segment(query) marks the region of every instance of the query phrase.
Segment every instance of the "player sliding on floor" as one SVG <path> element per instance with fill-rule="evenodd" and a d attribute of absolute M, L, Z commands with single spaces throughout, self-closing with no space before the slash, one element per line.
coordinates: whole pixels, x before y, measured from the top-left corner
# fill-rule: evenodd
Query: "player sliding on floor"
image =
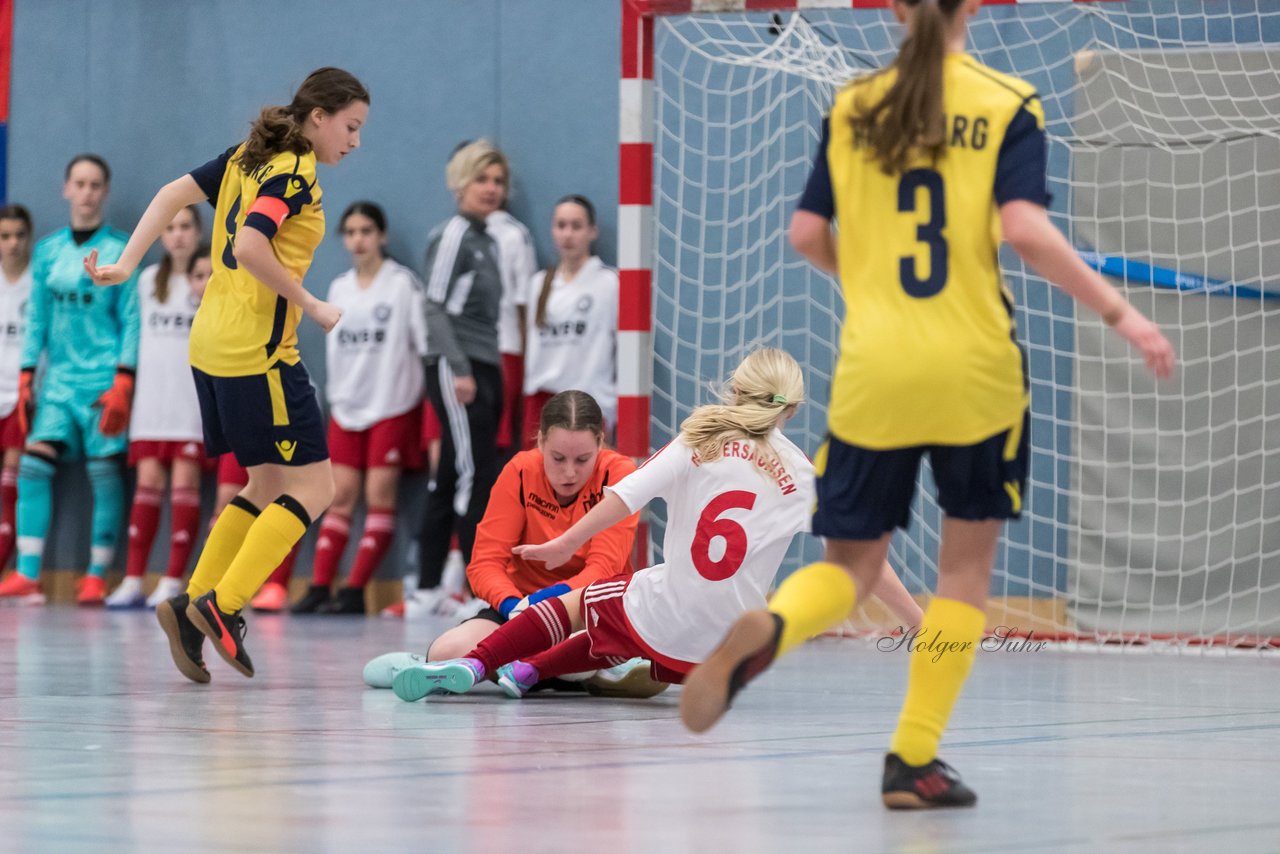
<path fill-rule="evenodd" d="M 979 0 L 894 0 L 893 11 L 909 33 L 891 67 L 858 79 L 839 93 L 824 129 L 818 155 L 792 224 L 791 241 L 816 267 L 840 277 L 847 308 L 829 410 L 830 439 L 821 451 L 813 532 L 826 538 L 826 558 L 787 577 L 767 609 L 744 613 L 703 666 L 691 673 L 681 698 L 681 716 L 692 731 L 704 731 L 723 714 L 735 692 L 770 661 L 840 621 L 878 581 L 893 529 L 907 527 L 920 459 L 928 452 L 944 518 L 938 562 L 938 592 L 924 617 L 924 628 L 958 650 L 942 656 L 912 655 L 907 694 L 884 767 L 881 798 L 891 809 L 972 805 L 977 797 L 937 755 L 940 738 L 982 639 L 993 560 L 1003 520 L 1020 515 L 1028 449 L 1028 399 L 1023 357 L 1013 332 L 1012 301 L 997 266 L 1001 233 L 1030 266 L 1097 313 L 1140 353 L 1158 378 L 1172 373 L 1174 352 L 1160 331 L 1083 262 L 1047 217 L 1046 150 L 1043 110 L 1031 85 L 981 65 L 965 53 L 966 19 L 978 11 Z"/>
<path fill-rule="evenodd" d="M 767 592 L 794 535 L 806 529 L 812 499 L 813 465 L 779 430 L 804 398 L 803 378 L 795 359 L 778 349 L 758 349 L 736 368 L 722 403 L 699 407 L 684 422 L 679 436 L 618 484 L 605 487 L 605 499 L 563 534 L 541 545 L 522 545 L 513 550 L 524 560 L 544 562 L 550 569 L 564 562 L 589 538 L 633 515 L 654 498 L 663 497 L 669 510 L 663 550 L 669 561 L 630 575 L 618 575 L 534 605 L 484 639 L 466 657 L 404 668 L 396 674 L 392 687 L 398 697 L 410 702 L 435 693 L 462 693 L 494 674 L 507 695 L 520 698 L 537 682 L 565 674 L 600 669 L 639 655 L 651 661 L 653 678 L 676 683 L 710 653 L 716 641 L 743 610 L 764 607 Z M 877 576 L 880 596 L 906 625 L 917 625 L 922 613 L 886 562 Z"/>

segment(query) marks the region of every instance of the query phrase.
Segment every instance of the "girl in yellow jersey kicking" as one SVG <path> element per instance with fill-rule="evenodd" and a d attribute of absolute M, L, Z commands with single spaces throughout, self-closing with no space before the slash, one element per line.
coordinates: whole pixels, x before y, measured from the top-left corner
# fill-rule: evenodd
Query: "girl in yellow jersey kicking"
<path fill-rule="evenodd" d="M 1026 473 L 1028 398 L 1022 356 L 1013 334 L 1012 301 L 998 270 L 997 253 L 1002 235 L 1032 268 L 1097 313 L 1138 351 L 1157 378 L 1171 375 L 1174 351 L 1159 330 L 1083 262 L 1047 218 L 1045 119 L 1036 93 L 1027 83 L 983 66 L 964 52 L 967 19 L 977 12 L 981 0 L 894 0 L 893 11 L 909 32 L 894 62 L 882 71 L 854 81 L 836 97 L 809 181 L 792 221 L 790 240 L 816 267 L 840 277 L 847 307 L 829 414 L 829 438 L 814 463 L 818 477 L 813 532 L 826 538 L 825 560 L 801 569 L 782 583 L 768 610 L 751 611 L 739 619 L 705 663 L 689 675 L 681 701 L 682 719 L 696 732 L 710 727 L 726 709 L 733 694 L 778 656 L 840 621 L 872 588 L 895 528 L 906 528 L 921 457 L 928 452 L 945 516 L 941 537 L 938 591 L 924 615 L 922 632 L 949 646 L 945 656 L 912 656 L 907 694 L 885 764 L 881 796 L 891 809 L 971 805 L 977 797 L 937 755 L 938 743 L 981 640 L 993 558 L 1003 520 L 1019 516 Z"/>
<path fill-rule="evenodd" d="M 201 408 L 206 452 L 212 456 L 230 451 L 248 472 L 249 482 L 220 515 L 208 537 L 186 592 L 161 603 L 156 610 L 178 669 L 195 682 L 209 682 L 201 651 L 207 635 L 221 656 L 244 676 L 253 676 L 253 666 L 244 645 L 243 606 L 332 500 L 334 488 L 323 421 L 314 389 L 297 350 L 297 327 L 304 313 L 328 333 L 341 317 L 339 309 L 311 295 L 301 283 L 326 228 L 315 164 L 334 165 L 358 147 L 369 107 L 369 93 L 354 76 L 338 68 L 321 68 L 307 77 L 288 105 L 264 108 L 246 140 L 162 188 L 152 200 L 117 263 L 98 267 L 95 253 L 85 259 L 85 269 L 98 285 L 127 279 L 164 227 L 182 207 L 208 198 L 216 207 L 212 247 L 213 273 L 191 329 L 189 352 Z"/>

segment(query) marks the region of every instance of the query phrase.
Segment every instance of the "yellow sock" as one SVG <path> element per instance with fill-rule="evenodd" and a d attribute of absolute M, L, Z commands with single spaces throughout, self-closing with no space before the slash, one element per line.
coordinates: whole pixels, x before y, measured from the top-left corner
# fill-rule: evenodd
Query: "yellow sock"
<path fill-rule="evenodd" d="M 837 624 L 848 616 L 856 601 L 856 586 L 851 576 L 842 568 L 832 563 L 818 562 L 801 568 L 784 580 L 770 601 L 769 610 L 783 618 L 784 624 L 778 652 L 779 656 Z"/>
<path fill-rule="evenodd" d="M 223 576 L 238 552 L 250 528 L 260 513 L 249 501 L 236 496 L 222 511 L 209 533 L 187 588 L 188 595 L 194 599 L 212 589 Z"/>
<path fill-rule="evenodd" d="M 967 678 L 985 627 L 985 615 L 981 610 L 956 600 L 935 597 L 925 611 L 920 633 L 913 646 L 907 693 L 890 749 L 910 765 L 925 765 L 936 757 L 939 743 L 954 705 Z"/>
<path fill-rule="evenodd" d="M 227 614 L 239 611 L 261 586 L 307 530 L 307 520 L 298 516 L 298 512 L 277 502 L 268 506 L 254 522 L 244 539 L 241 547 L 225 573 L 215 586 L 218 608 Z"/>

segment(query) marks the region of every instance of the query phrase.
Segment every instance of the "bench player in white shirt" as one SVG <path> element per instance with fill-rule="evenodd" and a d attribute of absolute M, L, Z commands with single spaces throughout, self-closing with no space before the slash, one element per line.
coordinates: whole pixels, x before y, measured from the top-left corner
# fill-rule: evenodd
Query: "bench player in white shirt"
<path fill-rule="evenodd" d="M 136 467 L 136 483 L 129 521 L 126 576 L 105 602 L 108 608 L 153 607 L 184 590 L 182 580 L 197 538 L 200 515 L 200 481 L 204 464 L 203 431 L 194 379 L 188 361 L 190 329 L 205 288 L 189 277 L 201 249 L 201 220 L 196 205 L 183 208 L 165 228 L 160 239 L 166 255 L 161 262 L 145 268 L 139 277 L 140 336 L 132 415 L 129 427 L 129 464 Z M 170 545 L 167 569 L 149 598 L 143 594 L 144 575 L 159 526 L 166 479 L 170 488 Z"/>
<path fill-rule="evenodd" d="M 541 679 L 611 666 L 638 655 L 652 662 L 651 675 L 657 681 L 678 682 L 713 650 L 724 632 L 743 611 L 761 607 L 794 535 L 807 529 L 813 500 L 814 466 L 779 430 L 804 398 L 801 369 L 791 356 L 775 348 L 751 352 L 735 371 L 722 404 L 699 407 L 683 422 L 680 435 L 620 483 L 606 487 L 604 499 L 566 533 L 544 544 L 517 546 L 516 553 L 527 560 L 542 560 L 551 568 L 566 560 L 586 539 L 629 516 L 658 496 L 666 500 L 668 521 L 664 539 L 666 562 L 639 572 L 600 580 L 578 591 L 532 605 L 489 636 L 464 658 L 406 667 L 395 674 L 392 686 L 398 697 L 409 702 L 434 693 L 462 693 L 494 675 L 507 695 L 520 698 Z M 875 592 L 906 625 L 917 625 L 922 611 L 885 562 Z"/>
<path fill-rule="evenodd" d="M 526 432 L 526 447 L 536 440 L 536 427 L 542 406 L 554 394 L 574 388 L 587 392 L 599 403 L 606 422 L 606 435 L 616 423 L 617 403 L 616 368 L 616 345 L 619 296 L 618 274 L 590 252 L 598 233 L 594 206 L 585 196 L 573 194 L 562 197 L 555 205 L 552 221 L 552 237 L 559 257 L 556 265 L 528 279 L 527 331 L 524 376 L 524 423 L 536 425 L 533 435 Z"/>
<path fill-rule="evenodd" d="M 22 205 L 8 204 L 0 208 L 0 342 L 0 448 L 3 452 L 3 467 L 0 473 L 0 572 L 9 563 L 16 541 L 15 532 L 18 468 L 26 437 L 17 410 L 26 307 L 30 296 L 32 281 L 30 267 L 32 243 L 32 225 L 30 213 Z"/>
<path fill-rule="evenodd" d="M 397 491 L 401 469 L 421 467 L 421 402 L 423 398 L 426 339 L 422 286 L 412 271 L 384 255 L 388 227 L 383 210 L 371 201 L 356 201 L 345 210 L 338 226 L 354 267 L 333 281 L 327 299 L 344 312 L 341 320 L 326 339 L 326 394 L 330 411 L 328 441 L 333 467 L 336 494 L 319 529 L 311 589 L 292 608 L 293 613 L 364 614 L 364 589 L 392 543 L 395 531 Z M 329 593 L 348 542 L 351 516 L 362 493 L 367 504 L 364 529 L 349 578 L 331 599 Z"/>

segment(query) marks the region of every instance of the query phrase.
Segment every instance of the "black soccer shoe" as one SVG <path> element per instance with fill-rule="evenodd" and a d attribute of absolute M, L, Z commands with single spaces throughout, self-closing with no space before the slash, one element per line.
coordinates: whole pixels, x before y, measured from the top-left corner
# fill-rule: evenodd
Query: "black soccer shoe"
<path fill-rule="evenodd" d="M 338 615 L 358 615 L 362 616 L 366 613 L 364 592 L 364 588 L 341 587 L 333 597 L 319 606 L 316 610 L 317 614 Z"/>
<path fill-rule="evenodd" d="M 289 611 L 293 614 L 310 614 L 315 613 L 330 600 L 330 586 L 311 584 L 302 598 L 292 605 Z"/>
<path fill-rule="evenodd" d="M 242 642 L 248 629 L 240 611 L 229 614 L 218 608 L 215 590 L 211 590 L 190 603 L 186 613 L 193 625 L 214 642 L 214 647 L 226 662 L 247 677 L 254 676 L 254 668 Z"/>
<path fill-rule="evenodd" d="M 954 768 L 937 758 L 922 766 L 907 765 L 896 753 L 888 753 L 885 758 L 882 792 L 883 803 L 890 809 L 922 809 L 973 806 L 977 799 L 976 793 L 965 785 Z"/>
<path fill-rule="evenodd" d="M 156 609 L 157 620 L 168 638 L 172 659 L 181 673 L 192 681 L 199 683 L 208 683 L 211 678 L 203 660 L 202 649 L 205 638 L 204 634 L 193 625 L 187 614 L 189 598 L 186 592 L 160 602 Z"/>

